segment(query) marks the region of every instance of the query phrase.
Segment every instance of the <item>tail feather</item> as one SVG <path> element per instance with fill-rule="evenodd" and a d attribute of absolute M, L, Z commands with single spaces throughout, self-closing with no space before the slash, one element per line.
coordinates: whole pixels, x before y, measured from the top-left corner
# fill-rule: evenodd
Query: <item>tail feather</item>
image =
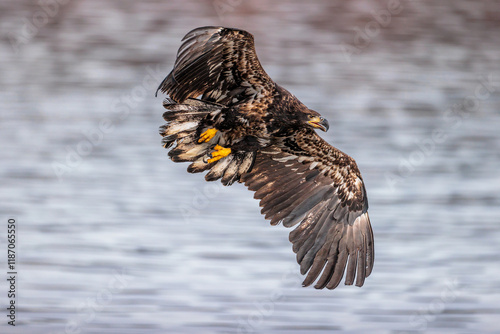
<path fill-rule="evenodd" d="M 163 117 L 168 123 L 160 127 L 160 134 L 164 137 L 162 141 L 163 147 L 169 149 L 177 140 L 177 145 L 182 141 L 185 145 L 187 144 L 186 137 L 195 137 L 203 124 L 203 120 L 213 113 L 219 113 L 221 108 L 209 103 L 201 103 L 197 100 L 191 99 L 187 100 L 186 103 L 178 104 L 168 98 L 165 99 L 163 105 L 167 110 L 163 115 Z"/>
<path fill-rule="evenodd" d="M 206 143 L 198 144 L 189 143 L 185 144 L 182 142 L 176 146 L 176 148 L 171 150 L 168 154 L 174 162 L 189 162 L 197 159 L 201 157 L 205 156 L 210 149 L 210 144 Z"/>
<path fill-rule="evenodd" d="M 196 130 L 200 124 L 199 125 L 199 121 L 193 120 L 194 121 L 184 122 L 171 122 L 169 123 L 164 127 L 162 135 L 166 136 L 173 135 L 177 135 L 181 133 L 190 133 Z"/>
<path fill-rule="evenodd" d="M 225 185 L 230 185 L 239 179 L 240 176 L 247 172 L 251 170 L 255 159 L 255 152 L 245 152 L 243 153 L 238 153 L 234 155 L 234 158 L 230 165 L 225 169 L 224 175 L 221 182 Z"/>
<path fill-rule="evenodd" d="M 200 134 L 212 127 L 215 119 L 222 110 L 223 106 L 214 103 L 193 99 L 188 99 L 183 103 L 180 104 L 167 98 L 164 102 L 164 106 L 167 110 L 163 116 L 167 123 L 160 127 L 160 134 L 163 136 L 162 143 L 165 148 L 171 149 L 168 154 L 172 161 L 177 162 L 192 162 L 187 169 L 189 173 L 197 173 L 209 170 L 205 177 L 206 181 L 213 181 L 222 178 L 223 185 L 230 185 L 239 179 L 241 175 L 249 171 L 252 167 L 255 156 L 255 152 L 235 152 L 213 163 L 209 163 L 208 160 L 216 144 L 224 145 L 226 141 L 222 132 L 218 131 L 214 137 L 208 142 L 198 143 Z"/>
<path fill-rule="evenodd" d="M 216 163 L 205 176 L 206 181 L 214 181 L 222 177 L 223 176 L 225 171 L 230 164 L 233 160 L 234 159 L 234 155 L 227 155 L 229 156 L 223 158 Z"/>
<path fill-rule="evenodd" d="M 221 181 L 224 185 L 229 185 L 231 184 L 237 179 L 239 166 L 241 165 L 242 159 L 241 155 L 237 154 L 233 158 L 228 165 L 224 172 L 224 174 Z"/>
<path fill-rule="evenodd" d="M 197 159 L 191 164 L 188 167 L 187 171 L 190 173 L 197 173 L 205 171 L 209 169 L 213 164 L 207 162 L 206 156 L 205 158 L 204 156 Z"/>

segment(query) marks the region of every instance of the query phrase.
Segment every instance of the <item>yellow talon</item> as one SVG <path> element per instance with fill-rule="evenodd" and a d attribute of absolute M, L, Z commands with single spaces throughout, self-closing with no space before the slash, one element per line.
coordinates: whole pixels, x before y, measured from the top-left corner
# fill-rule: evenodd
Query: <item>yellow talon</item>
<path fill-rule="evenodd" d="M 201 134 L 199 139 L 197 143 L 208 142 L 214 137 L 218 130 L 214 128 L 207 130 Z"/>
<path fill-rule="evenodd" d="M 212 159 L 208 159 L 208 163 L 211 163 L 219 160 L 231 154 L 231 148 L 225 148 L 219 145 L 216 145 L 214 148 L 215 152 L 212 153 Z"/>

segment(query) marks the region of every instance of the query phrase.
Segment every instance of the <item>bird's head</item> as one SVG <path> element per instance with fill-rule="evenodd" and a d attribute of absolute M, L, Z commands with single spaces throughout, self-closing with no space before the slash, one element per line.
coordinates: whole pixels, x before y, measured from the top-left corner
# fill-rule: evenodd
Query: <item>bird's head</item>
<path fill-rule="evenodd" d="M 318 128 L 325 132 L 329 130 L 329 125 L 328 121 L 324 118 L 317 112 L 313 110 L 309 109 L 307 109 L 307 111 L 303 113 L 302 121 L 307 125 L 313 128 Z"/>

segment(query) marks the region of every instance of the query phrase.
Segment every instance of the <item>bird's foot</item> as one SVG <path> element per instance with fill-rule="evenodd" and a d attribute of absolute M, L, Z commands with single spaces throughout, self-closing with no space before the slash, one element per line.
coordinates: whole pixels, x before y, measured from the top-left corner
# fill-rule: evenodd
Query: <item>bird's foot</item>
<path fill-rule="evenodd" d="M 218 130 L 214 128 L 207 130 L 201 134 L 199 139 L 198 142 L 199 143 L 205 142 L 209 142 L 216 134 Z"/>
<path fill-rule="evenodd" d="M 208 163 L 211 163 L 219 160 L 231 154 L 231 148 L 225 148 L 219 145 L 215 145 L 214 150 L 216 151 L 211 154 L 212 158 L 208 160 Z"/>

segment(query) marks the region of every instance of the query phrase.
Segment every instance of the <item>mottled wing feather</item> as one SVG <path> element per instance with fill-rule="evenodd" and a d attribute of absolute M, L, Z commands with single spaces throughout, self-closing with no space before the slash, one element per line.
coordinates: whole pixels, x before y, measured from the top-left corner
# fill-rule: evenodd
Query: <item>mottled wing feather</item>
<path fill-rule="evenodd" d="M 260 199 L 262 211 L 273 225 L 281 222 L 286 228 L 299 224 L 289 235 L 302 273 L 307 275 L 303 283 L 305 287 L 317 281 L 315 287 L 333 289 L 338 286 L 345 272 L 345 284 L 362 286 L 366 277 L 370 275 L 373 266 L 374 254 L 373 234 L 367 210 L 368 206 L 364 184 L 355 162 L 352 158 L 331 146 L 322 139 L 312 130 L 301 130 L 292 137 L 283 138 L 258 154 L 252 171 L 244 175 L 241 181 L 251 190 L 255 192 L 255 198 Z"/>
<path fill-rule="evenodd" d="M 253 36 L 245 31 L 220 27 L 201 27 L 193 30 L 186 35 L 178 52 L 174 68 L 157 89 L 168 94 L 174 100 L 181 103 L 190 97 L 194 98 L 202 95 L 204 100 L 220 103 L 225 105 L 234 104 L 255 96 L 270 96 L 275 85 L 263 69 L 257 57 L 255 50 Z"/>

